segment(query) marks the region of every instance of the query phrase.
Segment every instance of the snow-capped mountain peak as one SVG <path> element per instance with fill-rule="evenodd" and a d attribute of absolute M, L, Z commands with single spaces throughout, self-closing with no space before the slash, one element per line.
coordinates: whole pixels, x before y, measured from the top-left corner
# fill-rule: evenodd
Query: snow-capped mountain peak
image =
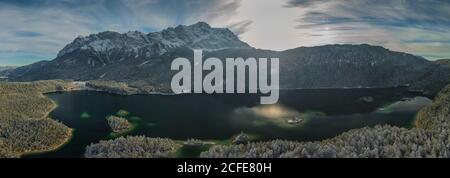
<path fill-rule="evenodd" d="M 190 26 L 180 25 L 174 28 L 168 28 L 159 32 L 152 32 L 147 34 L 137 31 L 132 31 L 122 34 L 116 32 L 108 31 L 90 35 L 86 37 L 81 36 L 77 38 L 71 43 L 64 47 L 58 54 L 58 58 L 63 58 L 63 56 L 76 52 L 84 52 L 91 53 L 87 56 L 105 57 L 109 59 L 114 58 L 113 54 L 119 52 L 126 52 L 127 54 L 120 53 L 128 57 L 135 57 L 144 56 L 149 57 L 163 54 L 179 47 L 185 47 L 193 49 L 215 50 L 231 48 L 252 48 L 247 44 L 239 40 L 240 39 L 229 30 L 224 28 L 213 28 L 208 24 L 204 22 L 199 22 Z"/>

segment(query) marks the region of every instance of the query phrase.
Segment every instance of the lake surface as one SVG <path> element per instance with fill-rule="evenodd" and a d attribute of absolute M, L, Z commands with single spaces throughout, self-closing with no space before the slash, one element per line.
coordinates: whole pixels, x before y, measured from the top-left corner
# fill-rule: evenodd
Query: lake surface
<path fill-rule="evenodd" d="M 49 115 L 52 117 L 75 129 L 72 140 L 56 151 L 26 156 L 27 157 L 81 157 L 87 145 L 107 139 L 112 139 L 111 130 L 108 126 L 105 117 L 116 114 L 120 110 L 125 110 L 130 113 L 126 118 L 136 127 L 126 135 L 145 135 L 151 137 L 165 137 L 177 140 L 184 140 L 191 138 L 219 141 L 225 141 L 237 134 L 243 132 L 253 135 L 256 140 L 262 140 L 281 139 L 303 141 L 312 141 L 333 137 L 348 130 L 381 124 L 386 124 L 404 127 L 412 127 L 416 112 L 426 105 L 432 103 L 430 99 L 408 92 L 403 88 L 389 88 L 385 89 L 331 89 L 309 90 L 281 90 L 279 104 L 273 105 L 259 105 L 260 96 L 255 94 L 216 94 L 212 95 L 202 94 L 191 94 L 167 96 L 161 95 L 143 95 L 123 96 L 91 91 L 79 91 L 47 94 L 47 96 L 55 101 L 59 106 Z M 303 118 L 301 124 L 288 124 L 286 121 L 296 116 Z M 194 150 L 187 153 L 194 157 L 199 151 Z"/>

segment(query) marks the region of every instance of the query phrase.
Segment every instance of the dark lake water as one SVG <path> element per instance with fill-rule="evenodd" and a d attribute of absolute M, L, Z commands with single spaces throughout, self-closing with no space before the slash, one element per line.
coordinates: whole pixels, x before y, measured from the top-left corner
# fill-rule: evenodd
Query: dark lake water
<path fill-rule="evenodd" d="M 177 140 L 185 140 L 189 138 L 193 138 L 218 141 L 224 141 L 241 132 L 251 134 L 258 140 L 284 139 L 289 140 L 310 141 L 333 137 L 351 129 L 380 124 L 386 124 L 404 127 L 411 127 L 418 110 L 432 101 L 415 93 L 411 93 L 402 88 L 390 88 L 386 89 L 331 89 L 309 90 L 281 90 L 279 104 L 273 105 L 259 105 L 260 96 L 245 94 L 216 94 L 212 95 L 200 94 L 189 94 L 172 96 L 154 95 L 144 95 L 122 96 L 90 91 L 79 91 L 47 94 L 47 96 L 54 100 L 59 106 L 49 115 L 53 118 L 59 120 L 68 126 L 75 129 L 72 140 L 56 151 L 26 156 L 27 157 L 79 157 L 83 155 L 85 147 L 100 140 L 111 139 L 111 131 L 107 124 L 105 117 L 116 114 L 120 110 L 125 110 L 130 113 L 126 118 L 136 127 L 127 135 L 145 135 L 151 137 L 165 137 Z M 287 124 L 287 119 L 299 116 L 305 119 L 298 125 Z"/>

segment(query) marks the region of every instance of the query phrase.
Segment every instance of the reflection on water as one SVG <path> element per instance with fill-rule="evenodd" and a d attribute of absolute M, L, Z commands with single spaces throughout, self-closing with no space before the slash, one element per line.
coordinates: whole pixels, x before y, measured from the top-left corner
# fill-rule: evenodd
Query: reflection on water
<path fill-rule="evenodd" d="M 281 90 L 279 104 L 273 105 L 259 105 L 260 96 L 253 94 L 221 94 L 207 95 L 189 94 L 172 96 L 146 95 L 121 96 L 89 91 L 81 91 L 49 94 L 48 97 L 56 101 L 59 105 L 49 116 L 59 120 L 68 126 L 75 129 L 74 136 L 71 141 L 59 150 L 38 155 L 44 157 L 78 157 L 83 154 L 85 146 L 102 140 L 111 138 L 111 131 L 106 122 L 105 117 L 116 114 L 120 109 L 130 113 L 125 117 L 136 126 L 128 135 L 145 135 L 151 137 L 165 137 L 178 140 L 184 140 L 191 138 L 210 140 L 226 140 L 242 131 L 251 134 L 258 135 L 259 140 L 282 139 L 304 141 L 320 140 L 326 138 L 330 138 L 351 129 L 382 124 L 387 124 L 404 127 L 409 127 L 418 110 L 432 101 L 400 88 L 389 88 L 391 89 L 303 90 Z M 286 119 L 298 116 L 304 119 L 300 124 L 288 124 Z"/>
<path fill-rule="evenodd" d="M 250 108 L 246 107 L 241 107 L 237 108 L 234 110 L 234 114 L 239 115 L 247 115 L 245 116 L 252 115 L 267 118 L 274 119 L 278 119 L 286 117 L 292 117 L 299 114 L 299 112 L 291 108 L 289 108 L 280 104 L 276 104 L 274 105 L 263 105 L 255 106 Z M 232 116 L 235 117 L 239 117 L 237 116 Z"/>
<path fill-rule="evenodd" d="M 317 112 L 307 111 L 301 112 L 294 109 L 281 104 L 275 104 L 273 105 L 260 105 L 252 107 L 240 107 L 235 109 L 230 117 L 230 121 L 231 120 L 237 125 L 243 125 L 247 124 L 256 127 L 260 127 L 266 125 L 272 124 L 276 126 L 283 127 L 295 127 L 300 126 L 306 122 L 306 121 L 315 116 L 323 115 L 323 113 Z M 295 119 L 301 119 L 298 123 L 294 124 L 290 124 L 289 121 Z"/>
<path fill-rule="evenodd" d="M 418 96 L 420 97 L 404 98 L 402 100 L 387 104 L 388 105 L 377 108 L 372 112 L 365 113 L 339 114 L 325 115 L 327 114 L 319 111 L 306 110 L 300 111 L 281 104 L 269 105 L 261 105 L 250 107 L 240 107 L 235 109 L 230 117 L 235 123 L 237 125 L 248 124 L 257 127 L 271 124 L 275 126 L 287 128 L 292 127 L 300 127 L 306 124 L 315 125 L 315 127 L 323 129 L 324 125 L 328 125 L 336 127 L 336 128 L 329 128 L 333 130 L 338 127 L 348 127 L 349 124 L 362 125 L 364 124 L 371 125 L 372 121 L 375 119 L 378 124 L 386 123 L 387 124 L 409 127 L 413 120 L 409 123 L 401 124 L 401 119 L 390 121 L 390 119 L 394 119 L 398 116 L 404 116 L 404 118 L 412 118 L 409 115 L 419 110 L 433 101 L 428 98 Z M 288 121 L 296 116 L 305 120 L 299 124 L 289 124 Z"/>

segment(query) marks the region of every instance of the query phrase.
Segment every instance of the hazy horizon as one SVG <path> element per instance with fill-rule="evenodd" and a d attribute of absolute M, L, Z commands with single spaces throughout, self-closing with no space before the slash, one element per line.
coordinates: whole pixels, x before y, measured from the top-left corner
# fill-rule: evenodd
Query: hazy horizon
<path fill-rule="evenodd" d="M 207 22 L 214 27 L 230 28 L 243 41 L 256 48 L 280 51 L 303 46 L 307 47 L 334 44 L 368 44 L 376 46 L 382 46 L 393 51 L 410 53 L 430 60 L 450 58 L 450 2 L 443 0 L 422 1 L 418 0 L 383 0 L 375 2 L 367 0 L 351 0 L 343 1 L 321 0 L 310 1 L 304 0 L 274 0 L 270 1 L 248 0 L 191 0 L 187 1 L 165 0 L 111 0 L 107 1 L 73 0 L 24 0 L 20 1 L 6 0 L 0 0 L 0 46 L 0 66 L 18 66 L 30 64 L 42 60 L 51 60 L 55 58 L 58 51 L 71 42 L 79 35 L 87 35 L 109 30 L 123 33 L 136 30 L 146 33 L 157 31 L 182 24 L 188 25 L 201 21 Z"/>

